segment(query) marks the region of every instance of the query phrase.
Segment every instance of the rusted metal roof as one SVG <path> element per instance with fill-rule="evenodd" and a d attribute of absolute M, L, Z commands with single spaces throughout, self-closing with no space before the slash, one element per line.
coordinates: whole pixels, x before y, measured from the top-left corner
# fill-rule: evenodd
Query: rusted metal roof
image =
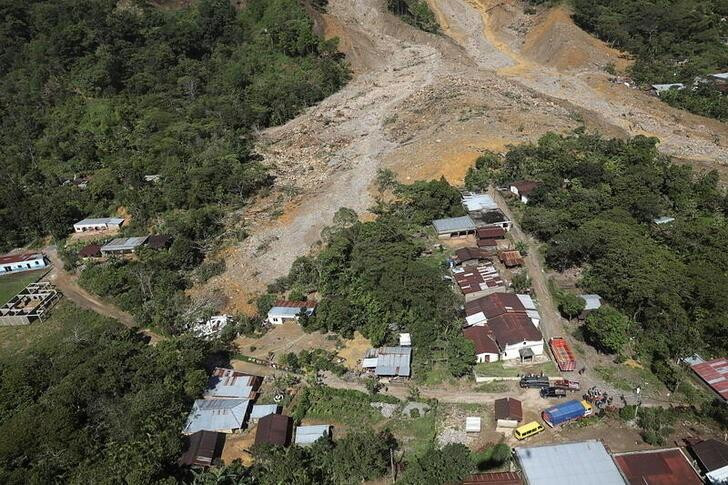
<path fill-rule="evenodd" d="M 518 295 L 511 293 L 495 293 L 472 301 L 465 304 L 465 312 L 466 316 L 470 316 L 482 312 L 487 320 L 506 313 L 521 312 L 527 311 Z"/>
<path fill-rule="evenodd" d="M 501 347 L 514 344 L 525 341 L 539 341 L 544 338 L 539 330 L 525 313 L 507 313 L 488 320 L 488 324 L 492 331 L 496 341 Z"/>
<path fill-rule="evenodd" d="M 455 262 L 458 264 L 471 260 L 483 260 L 488 258 L 491 253 L 480 248 L 468 247 L 456 250 L 455 255 Z"/>
<path fill-rule="evenodd" d="M 482 227 L 477 229 L 476 234 L 478 239 L 504 239 L 506 232 L 503 228 L 495 226 L 491 227 Z"/>
<path fill-rule="evenodd" d="M 703 483 L 679 448 L 656 450 L 617 454 L 613 458 L 630 485 L 699 485 Z"/>
<path fill-rule="evenodd" d="M 708 385 L 725 400 L 728 400 L 728 358 L 719 358 L 713 360 L 691 366 L 692 370 Z"/>
<path fill-rule="evenodd" d="M 724 442 L 714 439 L 708 439 L 692 445 L 690 448 L 692 452 L 696 457 L 706 472 L 714 471 L 722 468 L 728 466 L 728 445 Z"/>
<path fill-rule="evenodd" d="M 525 180 L 517 181 L 510 184 L 517 189 L 519 195 L 526 195 L 533 191 L 538 185 L 538 182 Z"/>
<path fill-rule="evenodd" d="M 22 253 L 6 255 L 0 257 L 0 265 L 16 263 L 20 263 L 28 261 L 38 260 L 43 258 L 43 254 L 39 253 L 25 252 L 27 253 Z"/>
<path fill-rule="evenodd" d="M 480 473 L 467 476 L 463 480 L 463 485 L 521 485 L 523 482 L 519 474 L 515 472 L 491 472 L 489 473 Z"/>
<path fill-rule="evenodd" d="M 495 416 L 496 420 L 500 419 L 522 421 L 523 417 L 522 402 L 514 398 L 503 398 L 495 400 Z"/>
<path fill-rule="evenodd" d="M 223 433 L 208 431 L 199 431 L 185 438 L 185 450 L 179 460 L 179 464 L 193 466 L 202 466 L 204 467 L 213 465 L 217 459 L 221 457 L 225 441 L 225 434 Z"/>
<path fill-rule="evenodd" d="M 274 414 L 270 414 L 261 418 L 258 422 L 255 440 L 255 444 L 266 443 L 281 446 L 286 446 L 291 442 L 292 426 L 292 419 L 286 415 Z"/>
<path fill-rule="evenodd" d="M 89 244 L 83 248 L 79 251 L 78 256 L 83 258 L 90 257 L 97 257 L 101 256 L 101 246 L 98 244 Z"/>
<path fill-rule="evenodd" d="M 510 250 L 508 251 L 504 251 L 499 254 L 499 259 L 504 265 L 508 267 L 519 266 L 523 265 L 524 261 L 519 251 L 515 250 Z"/>
<path fill-rule="evenodd" d="M 482 326 L 474 326 L 464 329 L 463 332 L 464 337 L 473 342 L 476 354 L 490 353 L 491 354 L 499 354 L 500 350 L 492 336 L 490 328 L 486 325 Z"/>

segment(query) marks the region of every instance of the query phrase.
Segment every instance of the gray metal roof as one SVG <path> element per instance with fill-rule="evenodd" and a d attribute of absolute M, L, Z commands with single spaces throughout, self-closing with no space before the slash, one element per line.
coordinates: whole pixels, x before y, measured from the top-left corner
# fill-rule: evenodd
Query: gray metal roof
<path fill-rule="evenodd" d="M 383 347 L 378 350 L 377 357 L 377 365 L 375 371 L 376 375 L 381 376 L 396 376 L 409 377 L 411 373 L 410 367 L 412 347 L 397 346 L 399 347 Z"/>
<path fill-rule="evenodd" d="M 253 393 L 252 385 L 254 377 L 246 375 L 239 375 L 235 371 L 225 372 L 219 376 L 214 375 L 209 378 L 208 382 L 208 386 L 204 394 L 207 398 L 232 398 L 245 399 L 250 398 Z"/>
<path fill-rule="evenodd" d="M 602 305 L 601 297 L 597 294 L 583 294 L 579 295 L 585 302 L 585 310 L 595 310 L 601 307 Z"/>
<path fill-rule="evenodd" d="M 117 225 L 123 223 L 124 219 L 120 218 L 111 217 L 109 218 L 87 218 L 77 222 L 73 225 L 99 225 L 108 224 Z"/>
<path fill-rule="evenodd" d="M 271 414 L 278 414 L 281 408 L 277 405 L 273 404 L 266 405 L 260 404 L 258 405 L 253 405 L 250 416 L 251 419 L 258 419 Z"/>
<path fill-rule="evenodd" d="M 654 223 L 660 225 L 670 223 L 676 220 L 675 219 L 674 217 L 666 216 L 662 216 L 654 219 L 653 220 Z"/>
<path fill-rule="evenodd" d="M 191 434 L 201 430 L 214 431 L 221 431 L 241 429 L 244 426 L 246 415 L 250 406 L 251 401 L 247 399 L 211 399 L 207 400 L 199 399 L 194 401 L 194 404 L 188 416 L 187 424 L 184 429 L 184 433 Z"/>
<path fill-rule="evenodd" d="M 527 310 L 535 310 L 536 308 L 535 304 L 531 296 L 527 294 L 517 294 L 516 296 Z"/>
<path fill-rule="evenodd" d="M 323 437 L 329 436 L 330 425 L 311 425 L 309 426 L 299 426 L 296 428 L 295 439 L 295 443 L 301 445 L 306 445 L 311 444 Z"/>
<path fill-rule="evenodd" d="M 665 84 L 653 84 L 652 87 L 658 94 L 662 92 L 667 91 L 673 89 L 684 89 L 685 85 L 682 83 L 669 83 Z"/>
<path fill-rule="evenodd" d="M 132 250 L 142 245 L 147 240 L 148 236 L 143 236 L 141 237 L 116 238 L 102 247 L 101 250 L 102 252 L 107 251 L 123 251 Z"/>
<path fill-rule="evenodd" d="M 515 454 L 521 466 L 526 483 L 530 485 L 581 485 L 591 483 L 602 485 L 625 485 L 625 482 L 611 457 L 601 442 L 592 440 L 583 442 L 531 447 L 515 447 Z"/>
<path fill-rule="evenodd" d="M 446 234 L 456 232 L 475 231 L 476 227 L 474 222 L 470 216 L 463 216 L 461 217 L 447 218 L 434 220 L 432 223 L 438 234 Z"/>
<path fill-rule="evenodd" d="M 723 72 L 725 73 L 720 73 L 712 74 L 711 77 L 712 77 L 723 80 L 728 80 L 728 72 Z"/>
<path fill-rule="evenodd" d="M 499 208 L 493 199 L 492 199 L 490 195 L 484 194 L 480 194 L 470 193 L 463 196 L 463 203 L 468 211 L 491 210 Z"/>

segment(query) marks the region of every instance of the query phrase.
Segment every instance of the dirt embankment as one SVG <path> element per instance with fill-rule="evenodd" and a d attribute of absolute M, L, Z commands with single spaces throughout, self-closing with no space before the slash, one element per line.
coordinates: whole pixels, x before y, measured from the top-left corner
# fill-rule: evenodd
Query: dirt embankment
<path fill-rule="evenodd" d="M 629 61 L 619 53 L 574 26 L 567 11 L 561 7 L 527 16 L 519 2 L 480 0 L 428 0 L 444 30 L 441 36 L 418 31 L 386 12 L 384 0 L 330 0 L 327 13 L 317 19 L 326 37 L 336 36 L 352 67 L 354 78 L 346 87 L 285 125 L 264 131 L 257 148 L 277 178 L 273 190 L 242 214 L 251 236 L 229 253 L 227 271 L 196 292 L 200 297 L 224 294 L 228 310 L 253 311 L 248 301 L 274 279 L 285 274 L 296 257 L 308 252 L 320 239 L 320 232 L 341 206 L 365 213 L 372 201 L 371 185 L 379 168 L 393 168 L 403 182 L 443 176 L 458 184 L 474 159 L 484 150 L 504 150 L 507 145 L 534 140 L 547 131 L 567 132 L 583 124 L 590 130 L 613 136 L 644 134 L 661 138 L 661 151 L 702 166 L 728 167 L 728 129 L 726 125 L 673 109 L 639 90 L 610 82 L 603 68 L 611 62 L 623 69 Z"/>

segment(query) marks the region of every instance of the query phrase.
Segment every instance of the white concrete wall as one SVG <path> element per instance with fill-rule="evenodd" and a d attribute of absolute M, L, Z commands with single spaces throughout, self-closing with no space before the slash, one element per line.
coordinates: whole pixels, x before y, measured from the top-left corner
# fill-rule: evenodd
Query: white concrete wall
<path fill-rule="evenodd" d="M 531 348 L 535 356 L 543 355 L 544 351 L 544 340 L 539 341 L 527 341 L 512 345 L 507 345 L 501 355 L 501 360 L 507 360 L 520 359 L 519 349 Z"/>
<path fill-rule="evenodd" d="M 488 353 L 479 353 L 481 354 L 476 354 L 476 359 L 478 363 L 493 362 L 495 362 L 499 360 L 499 356 L 498 354 Z"/>
<path fill-rule="evenodd" d="M 42 257 L 37 259 L 35 259 L 21 262 L 17 262 L 6 264 L 0 266 L 0 274 L 13 272 L 34 270 L 43 268 L 47 266 L 45 261 Z M 8 266 L 11 270 L 7 271 Z"/>

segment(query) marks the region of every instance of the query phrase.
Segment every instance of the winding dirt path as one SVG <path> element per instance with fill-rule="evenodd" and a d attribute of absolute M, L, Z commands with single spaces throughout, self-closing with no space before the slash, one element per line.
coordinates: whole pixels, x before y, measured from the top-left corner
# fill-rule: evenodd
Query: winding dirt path
<path fill-rule="evenodd" d="M 52 269 L 44 278 L 54 284 L 63 294 L 67 298 L 79 306 L 115 320 L 127 327 L 139 331 L 150 338 L 150 343 L 154 344 L 165 337 L 147 329 L 139 329 L 132 316 L 128 313 L 90 293 L 78 285 L 76 276 L 65 271 L 63 262 L 59 257 L 55 245 L 44 248 L 43 253 L 48 257 L 52 264 Z"/>

